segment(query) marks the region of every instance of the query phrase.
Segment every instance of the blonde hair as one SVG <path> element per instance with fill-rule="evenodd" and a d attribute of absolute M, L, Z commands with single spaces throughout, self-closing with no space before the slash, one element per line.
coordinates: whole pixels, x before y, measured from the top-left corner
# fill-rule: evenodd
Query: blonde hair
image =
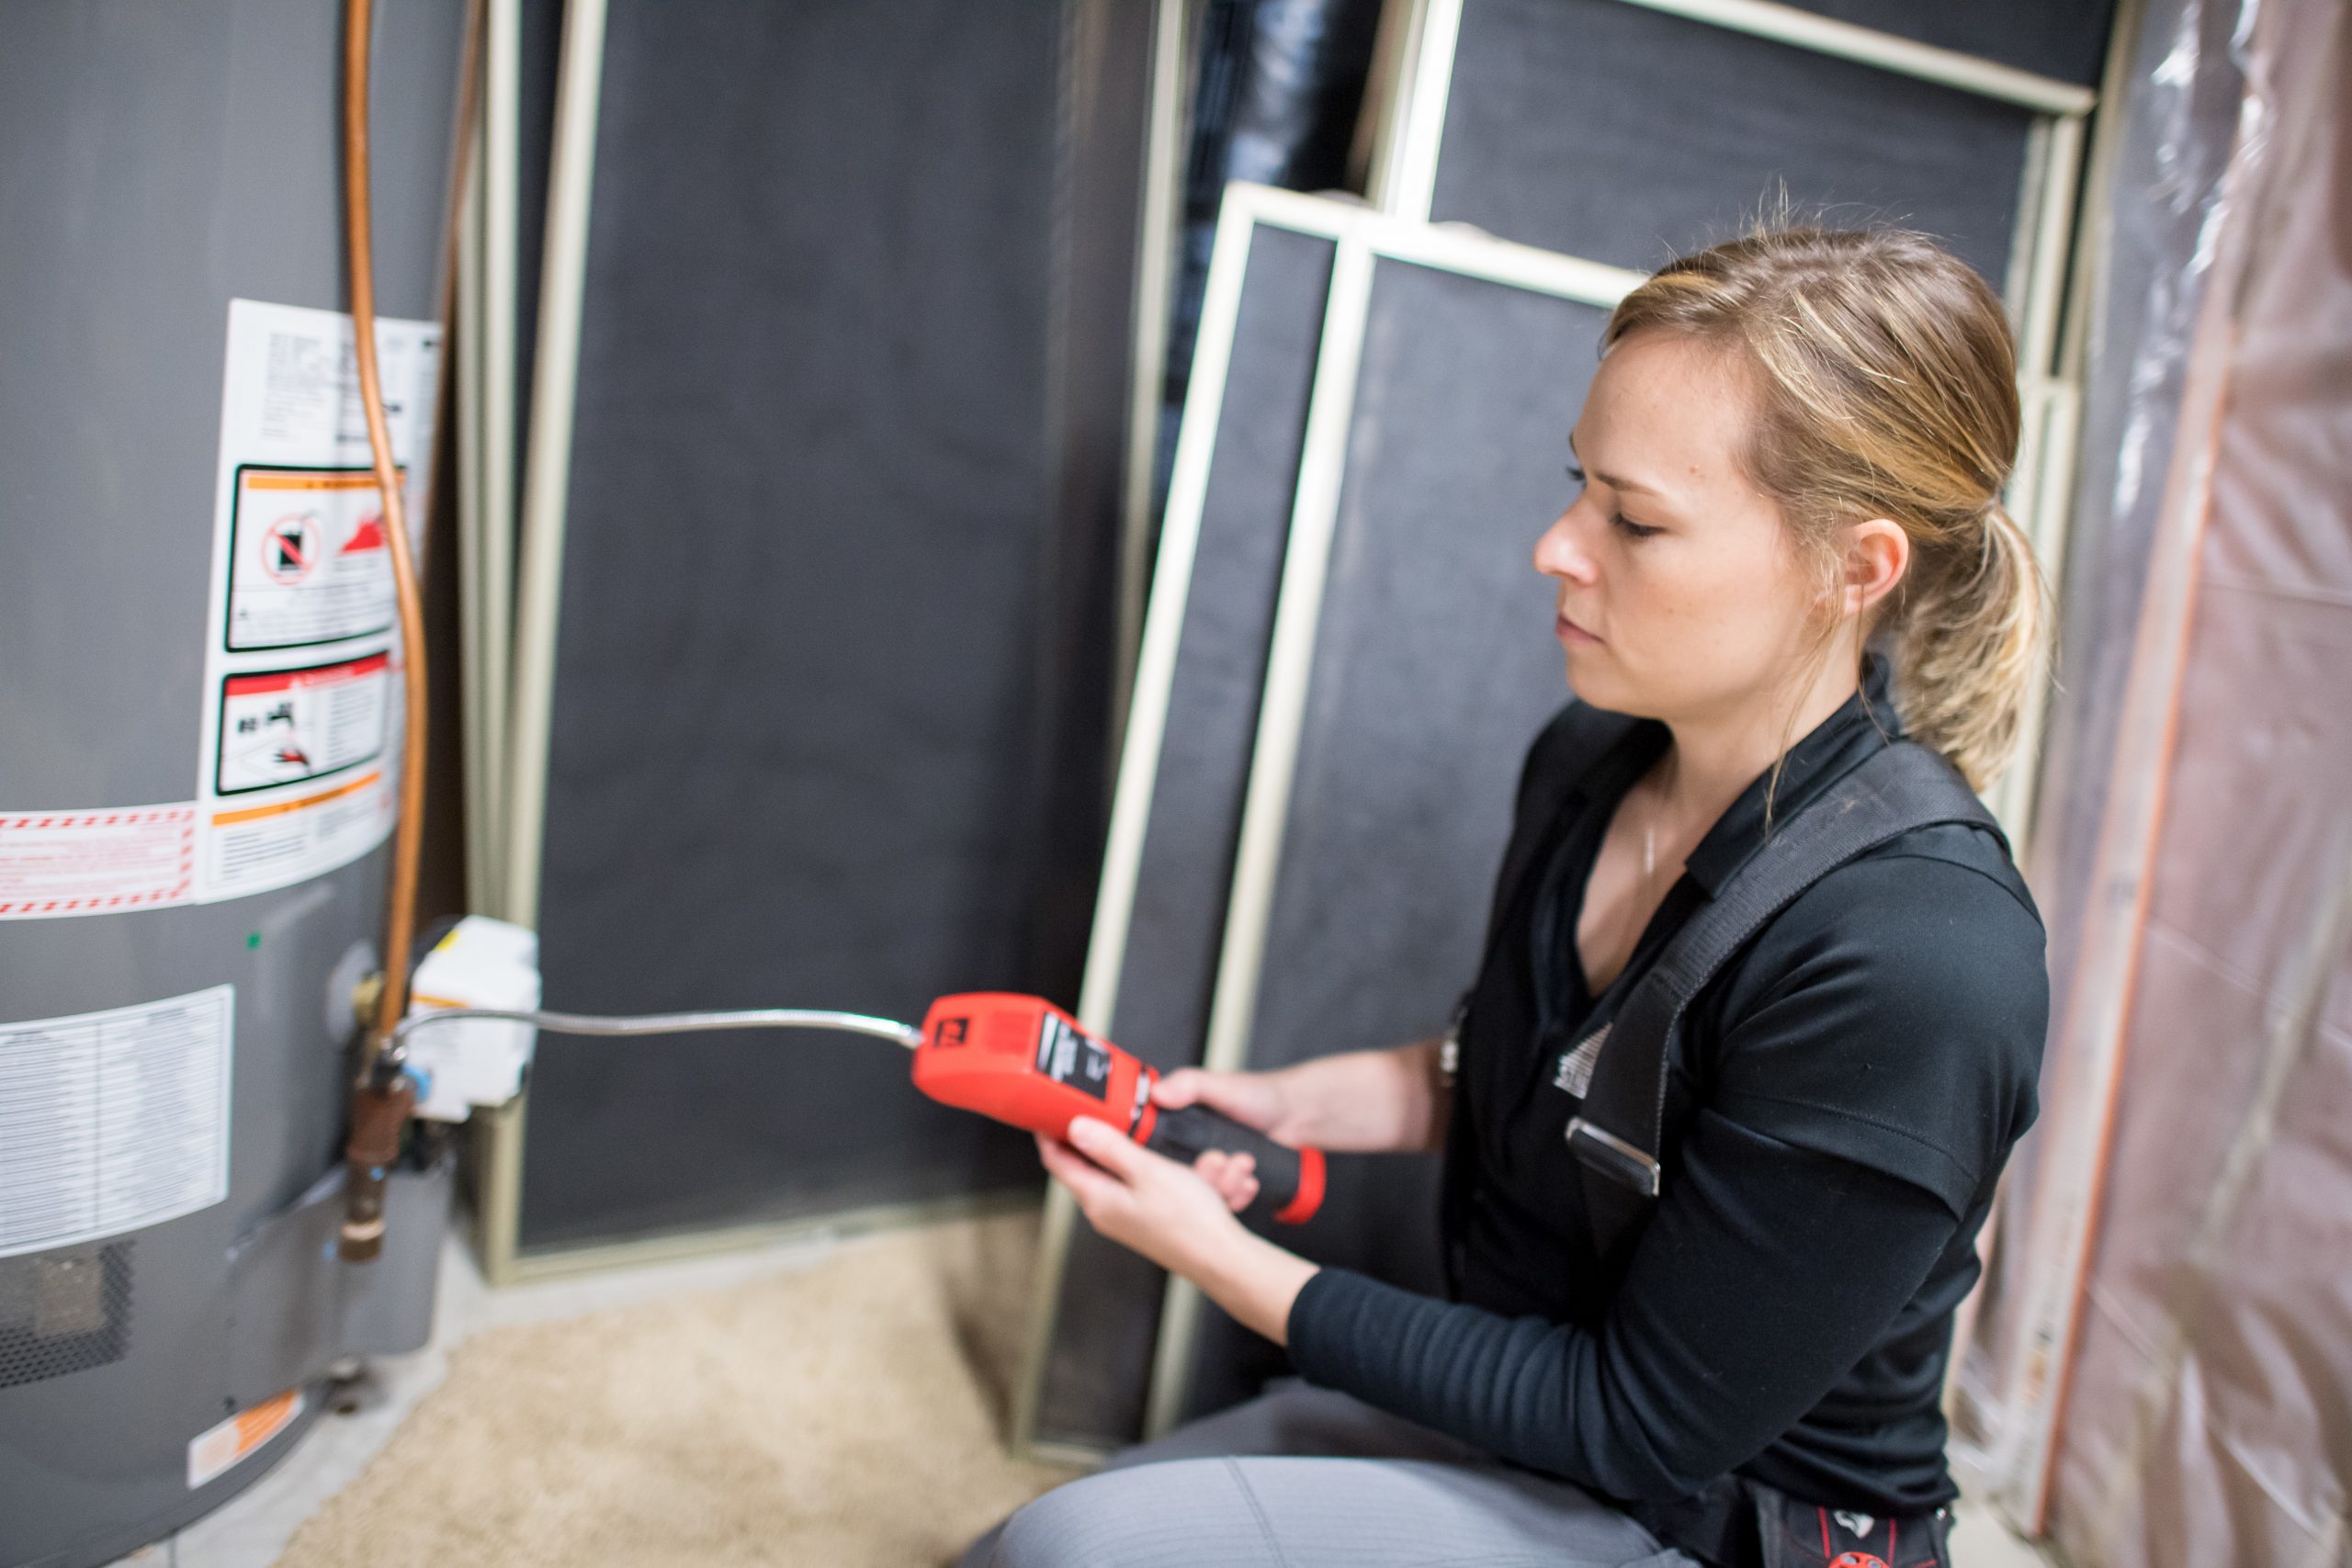
<path fill-rule="evenodd" d="M 2030 541 L 1998 500 L 2016 457 L 2020 425 L 2014 341 L 2000 300 L 1974 271 L 1924 235 L 1897 230 L 1847 231 L 1793 226 L 1764 231 L 1674 260 L 1619 303 L 1602 337 L 1603 354 L 1634 331 L 1666 330 L 1736 348 L 1757 372 L 1759 409 L 1743 459 L 1750 477 L 1771 496 L 1825 574 L 1837 570 L 1838 530 L 1873 517 L 1894 521 L 1911 540 L 1909 570 L 1867 631 L 1891 647 L 1896 712 L 1910 737 L 1939 751 L 1980 791 L 2000 775 L 2016 748 L 2031 684 L 2040 678 L 2046 618 L 2043 582 Z"/>

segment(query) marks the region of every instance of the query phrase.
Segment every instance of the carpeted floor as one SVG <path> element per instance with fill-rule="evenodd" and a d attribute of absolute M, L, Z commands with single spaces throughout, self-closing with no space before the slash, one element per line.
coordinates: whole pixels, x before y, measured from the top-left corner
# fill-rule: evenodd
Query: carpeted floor
<path fill-rule="evenodd" d="M 424 1400 L 365 1473 L 295 1533 L 280 1568 L 378 1568 L 390 1563 L 460 1564 L 467 1568 L 731 1568 L 738 1564 L 821 1564 L 828 1568 L 922 1568 L 945 1562 L 996 1517 L 1071 1473 L 1012 1461 L 1001 1442 L 1025 1315 L 1037 1216 L 1028 1212 L 852 1241 L 813 1269 L 701 1294 L 602 1312 L 574 1320 L 484 1331 L 454 1352 L 446 1383 Z"/>

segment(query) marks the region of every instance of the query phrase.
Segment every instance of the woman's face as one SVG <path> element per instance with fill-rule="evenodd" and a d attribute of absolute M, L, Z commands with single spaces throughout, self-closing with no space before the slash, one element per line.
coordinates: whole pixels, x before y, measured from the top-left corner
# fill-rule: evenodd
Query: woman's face
<path fill-rule="evenodd" d="M 1577 695 L 1603 709 L 1675 722 L 1734 716 L 1780 687 L 1814 637 L 1819 583 L 1803 566 L 1779 506 L 1745 475 L 1738 461 L 1754 402 L 1745 368 L 1718 347 L 1678 334 L 1647 330 L 1623 338 L 1601 363 L 1573 434 L 1571 479 L 1582 479 L 1581 491 L 1534 547 L 1533 565 L 1557 584 L 1555 633 L 1566 648 L 1567 681 Z"/>

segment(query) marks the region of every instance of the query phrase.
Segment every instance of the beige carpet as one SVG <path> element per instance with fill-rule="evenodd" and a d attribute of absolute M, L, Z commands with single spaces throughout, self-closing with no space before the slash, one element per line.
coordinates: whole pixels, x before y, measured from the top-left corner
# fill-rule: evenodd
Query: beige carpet
<path fill-rule="evenodd" d="M 458 1347 L 445 1384 L 424 1399 L 366 1472 L 296 1533 L 281 1568 L 380 1568 L 386 1564 L 450 1564 L 471 1568 L 696 1568 L 778 1563 L 904 1568 L 944 1563 L 998 1517 L 1070 1473 L 1012 1461 L 1001 1442 L 1027 1303 L 1037 1217 L 1030 1212 L 855 1240 L 811 1269 L 703 1294 L 603 1312 L 571 1321 L 490 1330 Z"/>

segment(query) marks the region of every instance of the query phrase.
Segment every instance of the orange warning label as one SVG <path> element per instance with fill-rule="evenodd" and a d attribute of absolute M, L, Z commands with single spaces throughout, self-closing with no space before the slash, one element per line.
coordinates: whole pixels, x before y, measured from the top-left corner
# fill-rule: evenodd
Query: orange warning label
<path fill-rule="evenodd" d="M 302 1412 L 306 1404 L 301 1390 L 292 1389 L 241 1413 L 193 1438 L 188 1445 L 187 1483 L 190 1490 L 198 1489 L 224 1473 L 286 1429 Z"/>
<path fill-rule="evenodd" d="M 216 828 L 262 820 L 300 812 L 378 786 L 383 777 L 379 773 L 371 773 L 362 777 L 329 789 L 298 798 L 262 806 L 216 813 L 211 819 Z"/>
<path fill-rule="evenodd" d="M 394 617 L 394 600 L 380 495 L 370 468 L 285 468 L 246 465 L 237 468 L 233 496 L 226 647 L 232 651 L 308 646 L 389 630 Z"/>
<path fill-rule="evenodd" d="M 390 824 L 392 804 L 382 769 L 371 768 L 356 777 L 291 797 L 209 814 L 199 872 L 209 897 L 232 897 L 277 886 L 345 863 L 379 842 Z"/>

